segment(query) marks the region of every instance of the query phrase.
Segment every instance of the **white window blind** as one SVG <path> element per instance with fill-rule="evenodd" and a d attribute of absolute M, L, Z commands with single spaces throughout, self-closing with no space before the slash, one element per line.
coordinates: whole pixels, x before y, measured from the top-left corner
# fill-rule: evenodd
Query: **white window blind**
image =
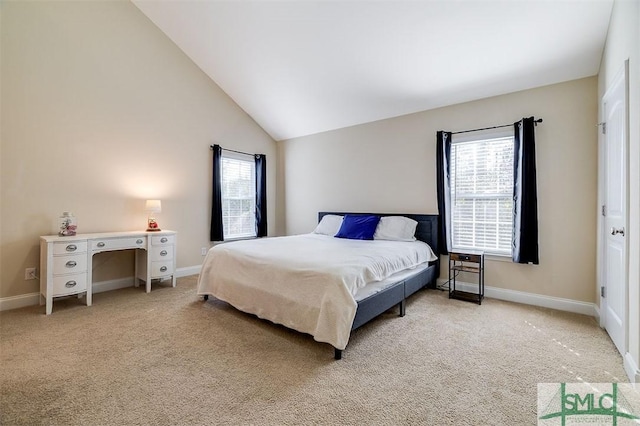
<path fill-rule="evenodd" d="M 454 249 L 478 249 L 489 253 L 507 255 L 511 254 L 513 203 L 513 159 L 514 147 L 513 136 L 453 143 L 451 149 L 450 185 L 451 191 L 451 241 Z"/>
<path fill-rule="evenodd" d="M 255 184 L 255 162 L 252 156 L 235 154 L 232 156 L 225 153 L 222 158 L 222 203 L 223 231 L 225 240 L 237 238 L 256 237 L 255 212 L 256 189 Z"/>

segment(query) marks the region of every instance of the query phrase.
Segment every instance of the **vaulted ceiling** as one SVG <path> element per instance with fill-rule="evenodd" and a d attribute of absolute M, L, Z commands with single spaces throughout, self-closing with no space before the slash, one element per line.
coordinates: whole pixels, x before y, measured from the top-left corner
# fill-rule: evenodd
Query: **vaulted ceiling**
<path fill-rule="evenodd" d="M 281 1 L 133 0 L 134 4 L 153 22 L 244 110 L 277 141 L 401 115 L 594 75 L 598 72 L 614 0 L 436 0 L 414 1 Z"/>

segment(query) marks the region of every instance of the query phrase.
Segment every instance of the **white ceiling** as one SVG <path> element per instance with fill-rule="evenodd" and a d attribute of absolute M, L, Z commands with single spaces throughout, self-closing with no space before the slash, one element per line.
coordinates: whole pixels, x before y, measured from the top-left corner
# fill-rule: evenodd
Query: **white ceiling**
<path fill-rule="evenodd" d="M 146 15 L 241 107 L 277 141 L 497 95 L 594 75 L 598 72 L 612 7 L 614 0 L 548 0 L 298 1 L 133 0 L 134 4 Z"/>

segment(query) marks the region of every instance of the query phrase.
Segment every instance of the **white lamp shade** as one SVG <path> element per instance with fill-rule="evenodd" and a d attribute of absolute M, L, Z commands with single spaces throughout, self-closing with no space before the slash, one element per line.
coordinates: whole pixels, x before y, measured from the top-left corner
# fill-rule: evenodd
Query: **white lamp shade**
<path fill-rule="evenodd" d="M 145 207 L 145 211 L 152 212 L 161 212 L 161 200 L 146 200 Z"/>

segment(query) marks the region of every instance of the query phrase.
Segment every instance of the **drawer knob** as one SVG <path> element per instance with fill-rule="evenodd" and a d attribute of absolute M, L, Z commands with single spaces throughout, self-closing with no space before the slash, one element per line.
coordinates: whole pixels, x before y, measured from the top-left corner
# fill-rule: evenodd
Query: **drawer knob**
<path fill-rule="evenodd" d="M 66 267 L 71 268 L 75 267 L 77 264 L 77 262 L 75 261 L 70 261 L 66 262 Z"/>
<path fill-rule="evenodd" d="M 160 269 L 161 272 L 165 272 L 167 271 L 167 267 L 166 266 L 162 266 Z"/>
<path fill-rule="evenodd" d="M 142 244 L 143 242 L 143 240 L 141 239 L 139 239 L 135 242 L 138 244 Z"/>
<path fill-rule="evenodd" d="M 97 247 L 101 247 L 101 248 L 105 246 L 105 243 L 103 242 L 98 242 L 97 245 Z"/>
<path fill-rule="evenodd" d="M 71 252 L 75 251 L 76 249 L 77 251 L 77 246 L 73 244 L 71 244 L 66 246 L 66 251 Z"/>
<path fill-rule="evenodd" d="M 165 256 L 169 253 L 165 250 L 163 250 L 160 252 L 160 256 Z"/>
<path fill-rule="evenodd" d="M 160 241 L 162 242 L 160 243 L 165 243 L 169 240 L 165 237 L 162 237 Z"/>
<path fill-rule="evenodd" d="M 73 280 L 71 280 L 66 283 L 65 282 L 65 287 L 69 288 L 73 288 L 72 287 L 76 286 L 77 282 Z"/>

